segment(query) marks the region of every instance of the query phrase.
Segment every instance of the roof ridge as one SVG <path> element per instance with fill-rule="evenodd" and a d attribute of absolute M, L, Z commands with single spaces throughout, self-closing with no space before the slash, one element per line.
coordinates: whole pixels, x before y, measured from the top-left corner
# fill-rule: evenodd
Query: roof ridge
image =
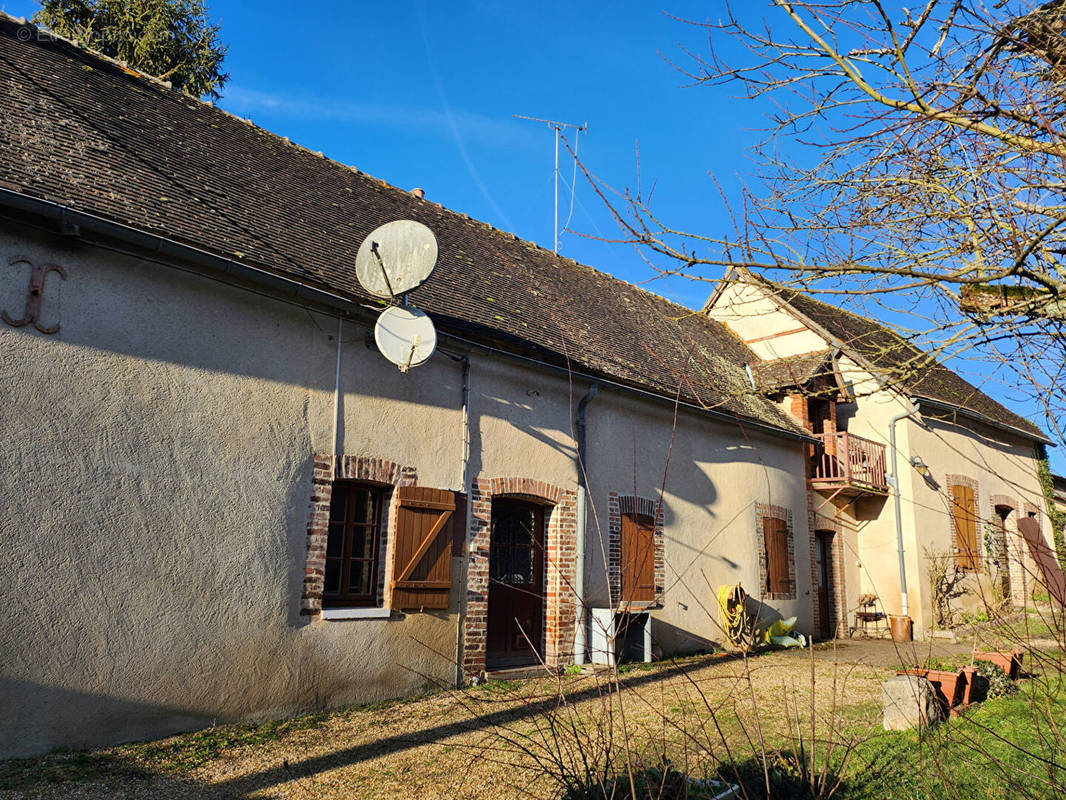
<path fill-rule="evenodd" d="M 173 88 L 172 82 L 162 80 L 96 50 L 79 41 L 70 39 L 24 18 L 15 18 L 0 10 L 0 19 L 5 19 L 13 23 L 43 31 L 52 39 L 71 46 L 83 54 L 117 67 L 130 77 L 143 79 L 195 103 L 222 114 L 296 150 L 329 162 L 339 168 L 380 184 L 384 188 L 409 196 L 412 191 L 401 188 L 356 167 L 337 160 L 320 151 L 316 151 L 259 125 L 250 118 L 242 117 L 221 107 L 215 103 Z M 658 294 L 594 266 L 557 253 L 532 240 L 527 240 L 510 231 L 506 231 L 489 223 L 421 196 L 420 201 L 431 204 L 446 213 L 454 215 L 466 222 L 472 222 L 506 239 L 531 246 L 558 262 L 569 262 L 569 267 L 589 270 L 677 308 L 687 314 L 699 314 L 696 310 Z"/>
<path fill-rule="evenodd" d="M 0 9 L 0 20 L 4 20 L 46 35 L 52 41 L 58 41 L 119 68 L 128 75 L 146 80 L 170 91 L 179 91 L 182 95 L 209 105 L 214 105 L 175 89 L 172 82 L 161 79 L 132 66 L 128 63 L 107 55 L 76 39 L 71 39 L 49 28 L 24 17 L 15 17 Z"/>

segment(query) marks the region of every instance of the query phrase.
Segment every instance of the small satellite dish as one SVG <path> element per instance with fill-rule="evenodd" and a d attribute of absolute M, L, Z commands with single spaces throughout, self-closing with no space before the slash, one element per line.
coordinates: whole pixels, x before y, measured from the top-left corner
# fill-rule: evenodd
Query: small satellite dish
<path fill-rule="evenodd" d="M 406 373 L 411 367 L 420 365 L 430 358 L 435 349 L 437 336 L 432 320 L 425 313 L 413 308 L 394 306 L 384 310 L 380 315 L 375 326 L 375 340 L 379 350 L 388 360 L 398 366 L 401 372 Z"/>
<path fill-rule="evenodd" d="M 430 276 L 437 262 L 438 248 L 434 233 L 426 226 L 413 220 L 397 220 L 378 227 L 364 240 L 356 255 L 356 274 L 363 288 L 376 297 L 391 299 L 417 288 Z"/>

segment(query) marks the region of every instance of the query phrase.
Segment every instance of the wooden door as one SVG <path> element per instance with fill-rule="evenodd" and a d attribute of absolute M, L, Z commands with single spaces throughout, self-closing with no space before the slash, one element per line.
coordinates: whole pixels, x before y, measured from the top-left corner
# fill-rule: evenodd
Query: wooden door
<path fill-rule="evenodd" d="M 501 499 L 493 501 L 491 521 L 486 661 L 489 670 L 533 664 L 543 655 L 544 575 L 544 516 L 542 507 L 518 500 Z"/>
<path fill-rule="evenodd" d="M 655 601 L 654 561 L 654 538 L 655 534 L 654 521 L 647 517 L 628 514 L 623 514 L 621 522 L 621 603 L 645 603 Z"/>
<path fill-rule="evenodd" d="M 815 549 L 817 580 L 817 601 L 819 605 L 820 614 L 819 637 L 825 639 L 831 638 L 833 633 L 832 615 L 833 603 L 833 589 L 831 552 L 832 532 L 818 531 L 816 535 L 816 545 Z"/>

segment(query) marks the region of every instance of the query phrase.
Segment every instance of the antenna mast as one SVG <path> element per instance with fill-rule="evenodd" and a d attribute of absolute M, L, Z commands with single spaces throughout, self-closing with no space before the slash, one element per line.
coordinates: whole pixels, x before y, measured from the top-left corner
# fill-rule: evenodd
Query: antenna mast
<path fill-rule="evenodd" d="M 554 131 L 554 226 L 553 230 L 554 238 L 554 252 L 558 254 L 559 231 L 558 226 L 558 194 L 559 172 L 559 141 L 561 130 L 565 128 L 573 128 L 579 133 L 583 132 L 587 134 L 588 128 L 588 122 L 581 125 L 515 114 L 514 118 L 547 123 Z"/>

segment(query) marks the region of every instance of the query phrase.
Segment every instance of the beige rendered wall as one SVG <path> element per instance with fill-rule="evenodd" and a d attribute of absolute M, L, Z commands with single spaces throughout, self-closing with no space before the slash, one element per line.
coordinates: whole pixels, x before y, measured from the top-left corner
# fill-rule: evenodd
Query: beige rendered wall
<path fill-rule="evenodd" d="M 1017 518 L 1034 512 L 1046 541 L 1053 542 L 1036 470 L 1033 442 L 972 422 L 958 424 L 937 418 L 927 411 L 922 414 L 923 425 L 909 425 L 908 437 L 912 453 L 920 456 L 930 467 L 933 477 L 940 485 L 939 491 L 930 487 L 911 470 L 911 492 L 903 497 L 912 503 L 916 529 L 923 531 L 921 544 L 934 552 L 947 552 L 954 546 L 954 533 L 949 512 L 949 476 L 956 475 L 976 481 L 975 497 L 978 520 L 978 547 L 986 564 L 988 557 L 985 536 L 994 519 L 994 505 L 1002 500 L 1016 507 L 1006 521 L 1013 601 L 1018 605 L 1026 603 L 1037 578 L 1034 564 L 1016 528 Z M 993 598 L 987 573 L 982 570 L 973 574 L 965 584 L 969 594 L 953 603 L 953 607 L 968 611 L 981 611 Z M 922 588 L 922 614 L 928 620 L 932 620 L 928 584 L 928 560 L 925 551 L 918 553 L 918 573 Z"/>
<path fill-rule="evenodd" d="M 807 329 L 768 295 L 763 288 L 738 281 L 725 285 L 713 308 L 707 310 L 707 315 L 720 321 L 736 334 L 761 360 L 772 360 L 828 349 L 829 345 L 819 334 Z"/>
<path fill-rule="evenodd" d="M 740 583 L 756 601 L 760 600 L 758 548 L 762 533 L 757 524 L 755 503 L 779 505 L 792 511 L 797 599 L 765 602 L 763 619 L 798 616 L 798 630 L 811 631 L 811 578 L 803 456 L 800 441 L 768 436 L 748 427 L 742 432 L 736 422 L 718 421 L 701 412 L 680 410 L 675 427 L 661 405 L 617 393 L 603 388 L 588 408 L 588 455 L 590 503 L 586 594 L 592 606 L 606 606 L 608 598 L 604 562 L 608 534 L 607 493 L 634 494 L 656 501 L 662 492 L 664 511 L 665 594 L 662 607 L 653 613 L 652 634 L 655 644 L 667 653 L 689 652 L 723 642 L 715 596 L 719 585 Z"/>
<path fill-rule="evenodd" d="M 336 320 L 181 271 L 86 246 L 6 234 L 0 237 L 0 304 L 12 313 L 22 310 L 28 283 L 27 269 L 8 264 L 15 255 L 65 267 L 67 280 L 50 275 L 45 292 L 45 317 L 62 325 L 55 335 L 0 324 L 3 448 L 0 452 L 0 566 L 6 623 L 0 631 L 2 661 L 0 753 L 11 755 L 158 735 L 208 724 L 381 699 L 453 679 L 453 663 L 435 654 L 455 651 L 455 613 L 396 614 L 392 619 L 314 622 L 300 615 L 313 452 L 328 452 L 331 442 Z M 342 450 L 413 464 L 423 484 L 459 489 L 459 366 L 440 358 L 405 379 L 364 345 L 366 330 L 345 326 L 343 359 L 344 417 Z"/>
<path fill-rule="evenodd" d="M 157 736 L 223 721 L 254 719 L 394 697 L 454 681 L 458 588 L 449 611 L 399 614 L 384 619 L 326 620 L 300 615 L 314 455 L 332 448 L 337 319 L 199 276 L 86 244 L 10 229 L 0 233 L 0 306 L 18 318 L 25 303 L 29 267 L 8 265 L 17 256 L 64 267 L 67 280 L 50 275 L 44 291 L 44 323 L 62 326 L 53 336 L 0 323 L 0 436 L 0 507 L 2 602 L 9 619 L 0 631 L 0 706 L 7 714 L 0 735 L 0 754 L 8 756 Z M 755 584 L 753 499 L 787 505 L 795 512 L 799 600 L 779 604 L 781 613 L 809 620 L 809 587 L 801 462 L 796 444 L 749 431 L 750 446 L 736 428 L 697 414 L 682 413 L 675 439 L 667 489 L 667 606 L 658 613 L 664 642 L 683 647 L 693 635 L 718 640 L 708 614 L 718 582 Z M 463 490 L 462 366 L 442 353 L 404 377 L 367 345 L 367 327 L 346 322 L 342 330 L 339 452 L 413 466 L 421 486 Z M 470 356 L 470 477 L 528 477 L 572 490 L 577 480 L 567 379 L 476 352 Z M 633 484 L 632 431 L 639 431 L 638 486 L 654 498 L 669 445 L 671 406 L 604 389 L 589 409 L 591 498 L 602 507 L 607 491 L 627 491 Z"/>

